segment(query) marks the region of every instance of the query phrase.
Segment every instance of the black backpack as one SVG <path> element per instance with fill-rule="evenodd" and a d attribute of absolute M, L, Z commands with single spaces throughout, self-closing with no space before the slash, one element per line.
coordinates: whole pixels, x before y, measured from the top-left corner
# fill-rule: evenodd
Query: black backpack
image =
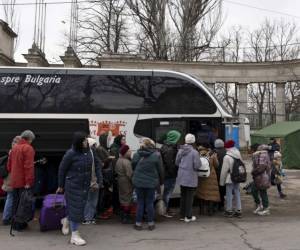
<path fill-rule="evenodd" d="M 245 164 L 239 159 L 233 157 L 229 155 L 231 157 L 235 160 L 234 161 L 231 173 L 231 181 L 234 183 L 242 183 L 246 182 L 247 178 L 247 174 Z"/>
<path fill-rule="evenodd" d="M 4 179 L 5 178 L 7 177 L 9 173 L 8 172 L 7 167 L 8 155 L 7 155 L 0 157 L 0 178 Z"/>

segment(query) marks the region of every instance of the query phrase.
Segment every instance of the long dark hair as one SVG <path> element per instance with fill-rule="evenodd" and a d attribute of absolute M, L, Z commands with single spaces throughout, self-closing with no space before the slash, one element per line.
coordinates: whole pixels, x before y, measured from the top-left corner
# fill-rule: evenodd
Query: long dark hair
<path fill-rule="evenodd" d="M 85 132 L 79 131 L 77 132 L 75 132 L 73 136 L 73 140 L 72 145 L 74 150 L 78 152 L 83 152 L 84 150 L 83 146 L 83 142 L 87 137 L 88 136 Z"/>

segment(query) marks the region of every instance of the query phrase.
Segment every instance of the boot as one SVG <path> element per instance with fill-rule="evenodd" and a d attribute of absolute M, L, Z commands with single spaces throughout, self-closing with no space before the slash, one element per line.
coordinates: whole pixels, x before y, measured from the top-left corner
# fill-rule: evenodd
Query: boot
<path fill-rule="evenodd" d="M 73 233 L 72 231 L 72 235 L 71 238 L 70 243 L 75 245 L 77 246 L 81 246 L 86 245 L 86 241 L 83 239 L 81 237 L 78 231 L 74 231 Z"/>

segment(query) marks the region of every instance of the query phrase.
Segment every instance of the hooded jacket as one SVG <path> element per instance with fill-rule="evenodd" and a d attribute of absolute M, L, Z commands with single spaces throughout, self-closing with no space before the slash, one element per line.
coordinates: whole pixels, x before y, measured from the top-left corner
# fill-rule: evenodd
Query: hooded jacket
<path fill-rule="evenodd" d="M 224 186 L 226 184 L 231 184 L 232 182 L 230 173 L 231 173 L 234 162 L 234 158 L 242 160 L 242 158 L 240 152 L 237 148 L 234 147 L 232 148 L 227 149 L 227 152 L 224 158 L 223 157 L 223 162 L 220 179 L 220 186 Z"/>
<path fill-rule="evenodd" d="M 176 181 L 178 185 L 186 187 L 192 187 L 196 188 L 198 185 L 198 174 L 196 170 L 194 169 L 198 169 L 201 165 L 200 158 L 198 151 L 195 150 L 192 145 L 188 144 L 184 144 L 186 145 L 181 146 L 177 154 L 175 164 L 179 166 L 178 172 L 177 179 Z"/>
<path fill-rule="evenodd" d="M 138 188 L 154 188 L 158 187 L 158 185 L 163 183 L 163 173 L 162 162 L 160 154 L 156 149 L 152 148 L 142 148 L 137 151 L 134 155 L 132 161 L 132 166 L 134 170 L 132 181 L 134 186 Z"/>
<path fill-rule="evenodd" d="M 115 137 L 114 140 L 114 141 L 110 148 L 110 153 L 113 157 L 114 155 L 117 160 L 119 157 L 119 150 L 121 146 L 121 141 L 123 136 L 121 135 L 119 135 Z"/>
<path fill-rule="evenodd" d="M 177 177 L 178 166 L 175 163 L 176 156 L 178 151 L 177 146 L 177 142 L 179 141 L 181 134 L 177 131 L 173 130 L 169 132 L 168 131 L 167 138 L 164 143 L 164 144 L 160 150 L 162 158 L 165 176 L 165 179 L 173 179 Z"/>

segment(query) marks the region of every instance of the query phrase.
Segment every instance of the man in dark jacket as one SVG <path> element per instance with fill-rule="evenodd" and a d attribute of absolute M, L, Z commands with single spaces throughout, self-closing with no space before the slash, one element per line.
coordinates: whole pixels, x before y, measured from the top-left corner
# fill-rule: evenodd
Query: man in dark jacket
<path fill-rule="evenodd" d="M 274 158 L 274 155 L 275 151 L 281 152 L 280 151 L 280 146 L 277 141 L 276 138 L 270 138 L 270 142 L 269 146 L 268 144 L 269 148 L 268 152 L 271 163 Z"/>
<path fill-rule="evenodd" d="M 164 188 L 163 199 L 166 205 L 167 210 L 166 211 L 165 217 L 170 218 L 173 216 L 170 212 L 169 207 L 169 201 L 175 187 L 178 168 L 175 163 L 177 152 L 178 152 L 177 145 L 181 135 L 181 133 L 175 130 L 172 130 L 167 133 L 166 139 L 161 149 L 160 150 L 162 158 L 164 170 L 165 177 L 164 182 Z"/>
<path fill-rule="evenodd" d="M 122 145 L 126 144 L 126 140 L 124 135 L 120 135 L 116 136 L 113 143 L 110 148 L 110 155 L 115 157 L 115 158 L 112 163 L 113 165 L 113 177 L 114 175 L 113 182 L 113 189 L 112 200 L 113 210 L 115 214 L 119 214 L 120 210 L 119 196 L 118 187 L 117 176 L 115 172 L 115 166 L 116 162 L 119 157 L 119 151 Z"/>
<path fill-rule="evenodd" d="M 31 144 L 35 138 L 35 136 L 33 132 L 29 130 L 25 130 L 21 135 L 21 139 L 12 149 L 9 155 L 8 163 L 7 167 L 11 177 L 11 181 L 10 183 L 13 190 L 13 211 L 12 216 L 15 217 L 20 199 L 21 196 L 25 189 L 31 189 L 34 183 L 34 158 L 35 152 Z M 27 223 L 19 223 L 15 222 L 13 226 L 15 230 L 21 231 L 27 227 Z"/>

